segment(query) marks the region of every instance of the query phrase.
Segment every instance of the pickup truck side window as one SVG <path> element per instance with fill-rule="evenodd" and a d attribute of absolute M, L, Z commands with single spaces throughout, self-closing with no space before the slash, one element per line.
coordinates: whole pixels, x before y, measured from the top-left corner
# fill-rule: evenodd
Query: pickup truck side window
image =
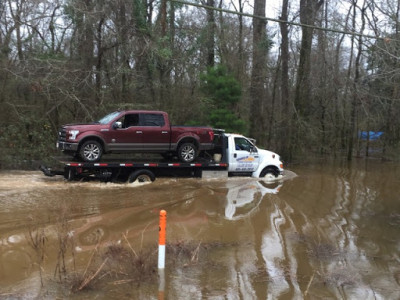
<path fill-rule="evenodd" d="M 139 124 L 139 114 L 126 114 L 126 115 L 119 119 L 118 121 L 121 122 L 122 125 L 121 128 L 128 128 L 134 126 L 138 126 Z"/>
<path fill-rule="evenodd" d="M 163 127 L 165 124 L 164 116 L 161 114 L 142 114 L 141 117 L 140 125 L 143 126 Z"/>

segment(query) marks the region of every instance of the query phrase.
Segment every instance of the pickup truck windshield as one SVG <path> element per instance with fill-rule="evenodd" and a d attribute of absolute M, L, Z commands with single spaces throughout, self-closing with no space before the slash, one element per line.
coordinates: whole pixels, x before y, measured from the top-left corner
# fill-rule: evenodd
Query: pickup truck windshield
<path fill-rule="evenodd" d="M 101 119 L 96 122 L 97 123 L 103 124 L 103 125 L 107 124 L 120 114 L 120 112 L 114 112 L 112 113 L 111 113 L 107 115 Z"/>

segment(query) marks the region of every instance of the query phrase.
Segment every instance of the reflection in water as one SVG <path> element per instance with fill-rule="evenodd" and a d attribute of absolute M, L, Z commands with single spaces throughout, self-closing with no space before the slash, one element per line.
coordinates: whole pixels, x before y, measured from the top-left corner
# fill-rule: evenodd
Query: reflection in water
<path fill-rule="evenodd" d="M 267 183 L 261 180 L 259 181 L 245 182 L 242 184 L 233 183 L 228 181 L 227 186 L 228 191 L 226 204 L 225 207 L 225 218 L 232 220 L 238 220 L 250 215 L 252 213 L 257 209 L 260 202 L 264 197 L 265 194 L 277 194 L 282 186 L 282 183 Z"/>
<path fill-rule="evenodd" d="M 298 297 L 301 295 L 299 285 L 297 281 L 296 275 L 298 271 L 298 264 L 290 241 L 285 240 L 285 232 L 296 232 L 291 216 L 293 214 L 293 210 L 286 204 L 274 199 L 274 200 L 269 206 L 269 212 L 266 217 L 268 221 L 269 225 L 263 234 L 262 239 L 261 251 L 266 267 L 269 280 L 267 291 L 268 291 L 268 298 L 275 299 L 289 292 L 289 289 L 292 289 L 292 293 Z"/>
<path fill-rule="evenodd" d="M 158 179 L 151 185 L 135 186 L 126 184 L 80 183 L 69 183 L 61 179 L 45 178 L 37 172 L 0 172 L 0 297 L 11 294 L 17 298 L 33 298 L 45 295 L 50 298 L 63 298 L 66 294 L 53 278 L 59 247 L 57 234 L 64 215 L 73 241 L 74 259 L 68 251 L 67 268 L 70 273 L 74 261 L 77 271 L 83 273 L 94 250 L 113 244 L 129 245 L 137 254 L 143 248 L 156 249 L 158 234 L 158 214 L 160 209 L 167 209 L 167 243 L 178 245 L 183 241 L 193 241 L 195 251 L 188 253 L 189 261 L 182 262 L 166 257 L 165 284 L 165 299 L 320 299 L 377 299 L 400 299 L 400 244 L 398 236 L 400 227 L 400 205 L 398 199 L 398 182 L 400 167 L 394 164 L 370 161 L 356 162 L 351 165 L 321 165 L 298 167 L 294 170 L 299 176 L 287 171 L 283 179 L 272 184 L 252 178 L 206 179 Z M 120 280 L 117 274 L 103 276 L 104 283 L 99 288 L 80 294 L 74 294 L 72 298 L 157 298 L 159 286 L 157 281 L 135 286 Z M 46 256 L 42 266 L 45 276 L 45 288 L 41 289 L 36 252 L 32 249 L 28 232 L 36 228 L 43 228 L 46 235 Z"/>

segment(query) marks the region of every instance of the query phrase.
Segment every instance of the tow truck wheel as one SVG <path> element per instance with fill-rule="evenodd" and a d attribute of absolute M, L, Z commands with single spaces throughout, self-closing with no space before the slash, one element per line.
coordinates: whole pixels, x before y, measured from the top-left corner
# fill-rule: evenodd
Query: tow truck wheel
<path fill-rule="evenodd" d="M 179 147 L 178 152 L 178 156 L 181 161 L 185 163 L 189 163 L 194 161 L 196 159 L 197 155 L 197 150 L 196 146 L 192 143 L 184 143 Z"/>
<path fill-rule="evenodd" d="M 98 142 L 93 140 L 89 140 L 89 141 L 84 142 L 80 148 L 80 149 L 79 153 L 82 160 L 86 162 L 95 162 L 99 161 L 103 153 L 103 149 L 101 144 Z"/>
<path fill-rule="evenodd" d="M 65 172 L 64 176 L 67 181 L 73 181 L 75 178 L 75 170 L 71 169 L 73 168 L 68 168 Z"/>
<path fill-rule="evenodd" d="M 277 178 L 279 174 L 278 173 L 274 168 L 268 167 L 267 166 L 260 174 L 260 178 L 264 178 L 267 179 L 272 180 Z"/>
<path fill-rule="evenodd" d="M 148 170 L 138 170 L 134 171 L 129 175 L 128 182 L 131 183 L 135 182 L 142 183 L 152 182 L 155 180 L 155 176 L 154 173 Z"/>

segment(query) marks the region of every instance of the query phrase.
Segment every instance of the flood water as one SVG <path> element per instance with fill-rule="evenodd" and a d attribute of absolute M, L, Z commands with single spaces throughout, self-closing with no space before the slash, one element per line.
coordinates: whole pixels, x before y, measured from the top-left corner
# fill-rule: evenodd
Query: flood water
<path fill-rule="evenodd" d="M 83 299 L 94 298 L 151 299 L 400 299 L 400 164 L 375 160 L 356 160 L 351 165 L 327 163 L 309 166 L 290 166 L 281 180 L 272 183 L 252 178 L 203 179 L 193 178 L 161 178 L 150 184 L 139 185 L 93 182 L 68 182 L 60 177 L 45 177 L 41 172 L 13 171 L 0 171 L 0 299 L 60 298 Z M 141 279 L 134 278 L 123 265 L 129 265 L 128 252 L 138 257 L 145 252 L 157 257 L 159 212 L 162 208 L 167 211 L 167 247 L 165 272 L 158 275 L 156 261 L 143 261 Z M 87 285 L 71 280 L 75 276 L 89 279 Z M 107 251 L 115 256 L 101 256 Z M 123 264 L 116 266 L 118 259 Z"/>

